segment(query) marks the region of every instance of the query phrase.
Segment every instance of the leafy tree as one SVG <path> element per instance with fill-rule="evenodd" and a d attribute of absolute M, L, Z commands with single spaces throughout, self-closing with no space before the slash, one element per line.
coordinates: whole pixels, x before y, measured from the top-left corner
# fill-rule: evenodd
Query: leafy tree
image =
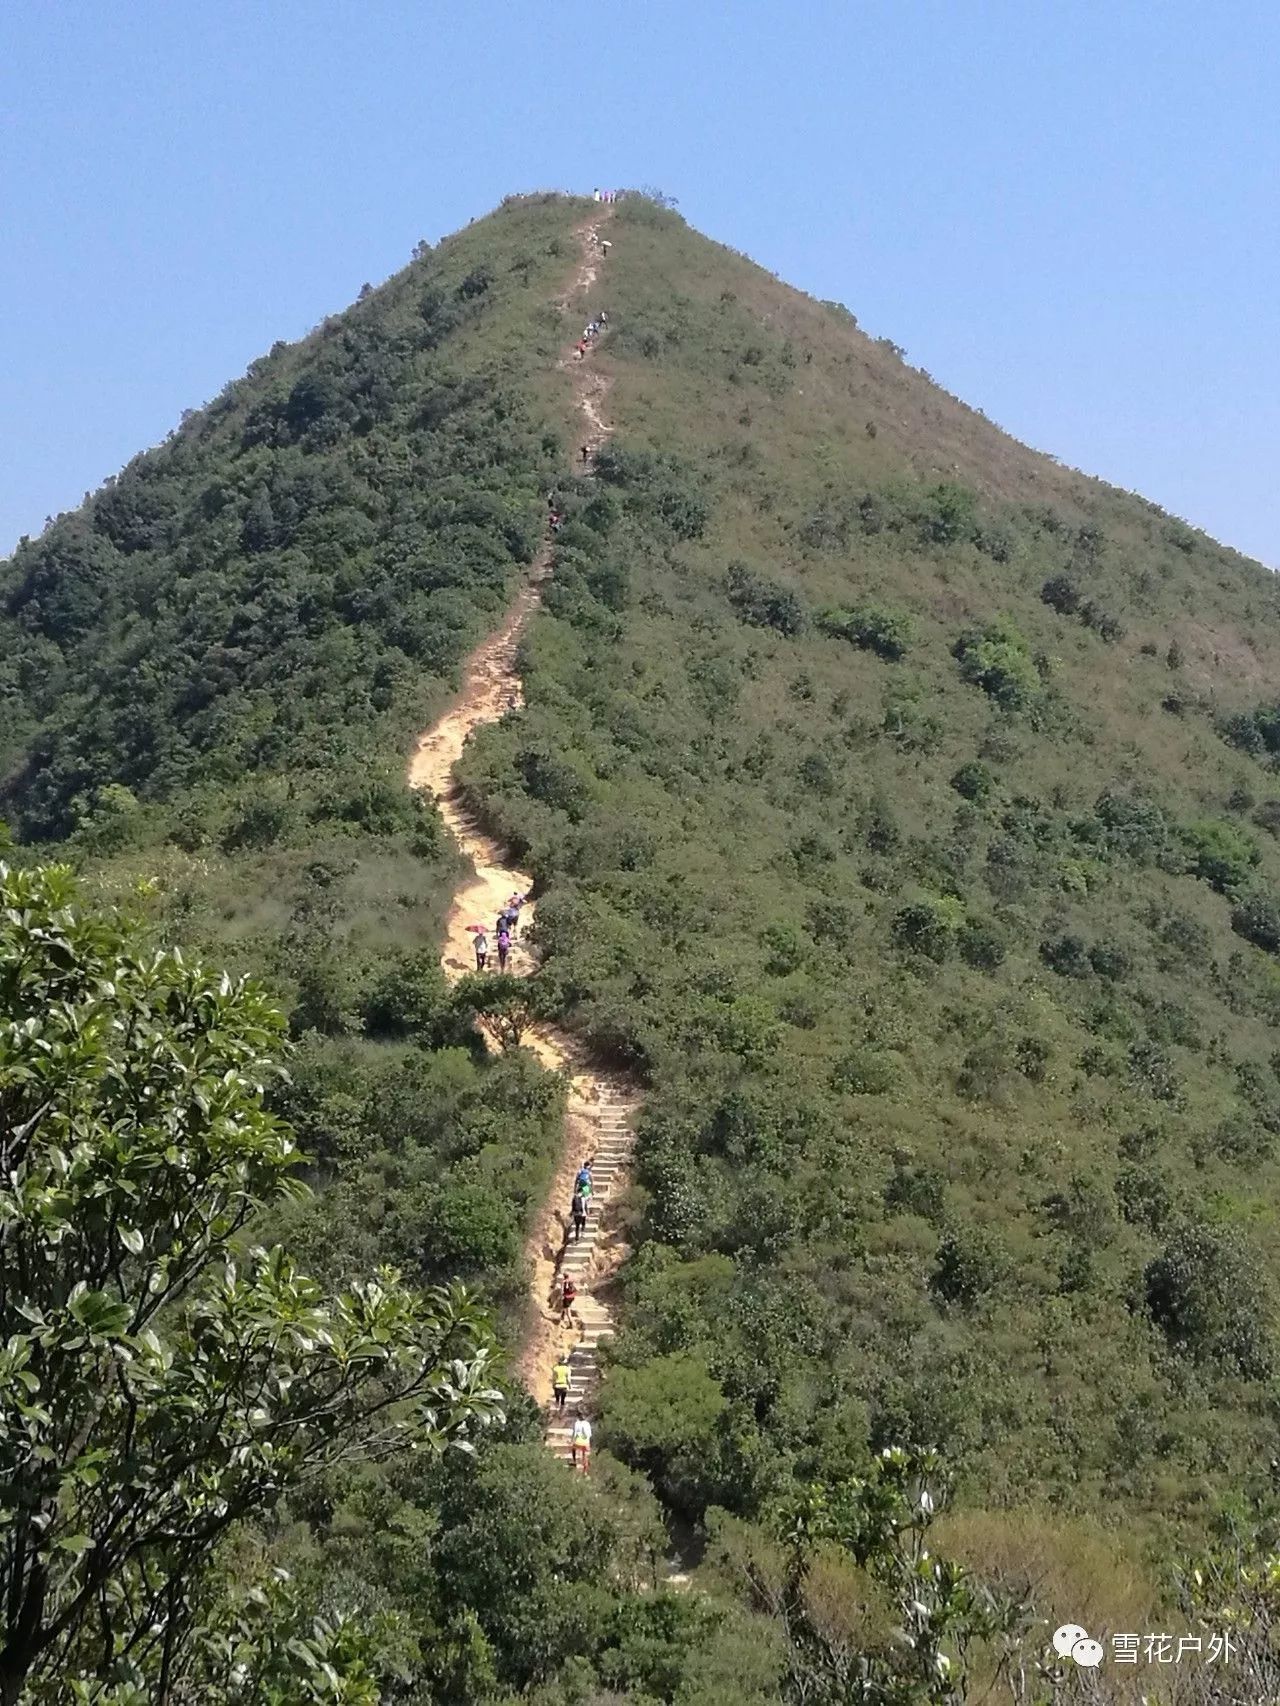
<path fill-rule="evenodd" d="M 940 1242 L 934 1269 L 929 1280 L 930 1290 L 942 1301 L 972 1308 L 999 1283 L 1008 1267 L 1008 1256 L 998 1236 L 983 1227 L 957 1226 L 948 1231 Z"/>
<path fill-rule="evenodd" d="M 995 779 L 989 768 L 980 761 L 973 760 L 961 765 L 950 777 L 950 786 L 965 799 L 980 803 L 990 797 L 995 785 Z"/>
<path fill-rule="evenodd" d="M 821 631 L 873 652 L 887 660 L 898 660 L 905 656 L 914 636 L 914 624 L 908 614 L 883 605 L 867 603 L 849 609 L 833 608 L 822 612 L 817 619 L 817 625 Z"/>
<path fill-rule="evenodd" d="M 759 626 L 770 627 L 789 637 L 800 635 L 808 622 L 803 602 L 795 592 L 754 573 L 741 562 L 730 565 L 726 583 L 730 602 L 744 620 Z"/>
<path fill-rule="evenodd" d="M 126 920 L 81 909 L 65 868 L 0 869 L 0 1536 L 4 1595 L 0 1701 L 55 1677 L 148 1677 L 162 1700 L 183 1664 L 202 1576 L 221 1535 L 326 1465 L 406 1447 L 461 1445 L 496 1413 L 485 1327 L 460 1289 L 415 1298 L 389 1269 L 329 1297 L 279 1249 L 234 1252 L 261 1208 L 297 1194 L 295 1143 L 263 1106 L 281 1040 L 281 1020 L 254 985 L 208 974 L 176 953 L 151 953 Z"/>
<path fill-rule="evenodd" d="M 976 495 L 972 490 L 953 481 L 939 482 L 925 494 L 925 502 L 921 517 L 922 535 L 930 542 L 946 545 L 961 542 L 973 538 L 976 522 Z"/>
<path fill-rule="evenodd" d="M 926 899 L 899 909 L 893 920 L 893 937 L 898 943 L 937 962 L 947 959 L 953 951 L 965 920 L 965 910 L 962 903 L 952 897 L 943 896 Z"/>
<path fill-rule="evenodd" d="M 950 1484 L 936 1453 L 895 1447 L 882 1452 L 863 1475 L 806 1486 L 780 1505 L 773 1517 L 771 1546 L 722 1520 L 714 1528 L 721 1564 L 741 1581 L 757 1609 L 775 1619 L 785 1633 L 789 1700 L 832 1706 L 856 1700 L 871 1706 L 961 1706 L 983 1674 L 1015 1664 L 1030 1609 L 1014 1596 L 993 1593 L 952 1561 L 932 1553 L 927 1532 L 950 1498 Z"/>
<path fill-rule="evenodd" d="M 1075 614 L 1080 607 L 1081 597 L 1079 588 L 1068 576 L 1060 574 L 1047 580 L 1042 587 L 1040 596 L 1043 602 L 1061 614 Z"/>
<path fill-rule="evenodd" d="M 1044 963 L 1061 976 L 1075 978 L 1087 978 L 1095 968 L 1091 959 L 1089 946 L 1085 939 L 1074 933 L 1067 932 L 1043 941 L 1040 946 L 1040 956 Z"/>
<path fill-rule="evenodd" d="M 1041 694 L 1040 678 L 1024 638 L 1008 617 L 1002 617 L 979 629 L 970 630 L 960 636 L 953 647 L 963 679 L 980 687 L 1004 709 L 1023 710 L 1034 704 Z"/>
<path fill-rule="evenodd" d="M 1231 920 L 1233 930 L 1269 953 L 1280 956 L 1280 899 L 1269 889 L 1258 888 L 1245 896 L 1233 910 Z"/>
<path fill-rule="evenodd" d="M 1260 858 L 1259 849 L 1251 837 L 1237 826 L 1223 820 L 1202 820 L 1186 825 L 1181 834 L 1193 872 L 1222 893 L 1233 893 L 1247 881 Z"/>
<path fill-rule="evenodd" d="M 454 993 L 454 1003 L 458 1011 L 472 1015 L 503 1049 L 518 1047 L 525 1033 L 536 1018 L 534 993 L 527 979 L 507 974 L 470 974 L 459 981 Z"/>
<path fill-rule="evenodd" d="M 683 1352 L 655 1359 L 642 1370 L 615 1368 L 608 1377 L 602 1441 L 625 1462 L 647 1473 L 672 1501 L 689 1510 L 701 1510 L 719 1492 L 720 1430 L 727 1406 L 722 1388 L 698 1357 Z"/>
<path fill-rule="evenodd" d="M 1269 1289 L 1256 1256 L 1238 1232 L 1190 1219 L 1172 1228 L 1160 1253 L 1147 1265 L 1143 1278 L 1147 1309 L 1174 1348 L 1198 1359 L 1218 1363 L 1249 1378 L 1266 1379 L 1274 1363 L 1269 1331 Z"/>

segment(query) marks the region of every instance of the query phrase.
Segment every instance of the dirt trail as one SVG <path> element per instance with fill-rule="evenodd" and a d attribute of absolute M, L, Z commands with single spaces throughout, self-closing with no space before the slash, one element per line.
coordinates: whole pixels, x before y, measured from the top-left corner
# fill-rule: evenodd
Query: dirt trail
<path fill-rule="evenodd" d="M 522 1039 L 549 1069 L 565 1072 L 569 1081 L 565 1141 L 550 1192 L 526 1250 L 532 1276 L 530 1326 L 518 1365 L 521 1377 L 540 1401 L 549 1403 L 552 1366 L 567 1349 L 572 1376 L 569 1404 L 563 1416 L 549 1416 L 548 1442 L 558 1455 L 568 1457 L 569 1421 L 576 1407 L 590 1408 L 598 1378 L 597 1345 L 614 1330 L 608 1285 L 626 1252 L 610 1211 L 628 1180 L 638 1093 L 632 1081 L 594 1066 L 577 1041 L 551 1025 L 537 1025 Z M 540 553 L 502 623 L 467 659 L 460 694 L 438 722 L 421 737 L 408 769 L 409 786 L 431 793 L 473 871 L 456 891 L 448 918 L 442 964 L 451 982 L 475 968 L 471 924 L 484 923 L 489 933 L 491 964 L 496 956 L 493 923 L 513 892 L 529 893 L 532 878 L 508 861 L 504 848 L 477 826 L 459 798 L 452 770 L 472 732 L 524 703 L 516 659 L 521 635 L 554 568 L 550 543 Z M 572 346 L 556 365 L 570 376 L 588 450 L 594 454 L 612 431 L 602 411 L 611 383 L 592 366 L 592 350 L 579 360 Z M 577 229 L 582 257 L 572 282 L 557 304 L 563 312 L 587 313 L 583 298 L 596 283 L 600 261 L 597 232 L 607 213 Z M 594 1188 L 586 1231 L 579 1243 L 568 1242 L 568 1210 L 575 1173 L 586 1156 L 594 1156 Z M 562 1327 L 558 1303 L 563 1274 L 572 1274 L 579 1291 L 574 1316 Z M 509 969 L 524 976 L 536 968 L 536 956 L 524 939 L 515 943 Z M 532 900 L 521 914 L 521 937 L 526 939 L 537 915 Z"/>

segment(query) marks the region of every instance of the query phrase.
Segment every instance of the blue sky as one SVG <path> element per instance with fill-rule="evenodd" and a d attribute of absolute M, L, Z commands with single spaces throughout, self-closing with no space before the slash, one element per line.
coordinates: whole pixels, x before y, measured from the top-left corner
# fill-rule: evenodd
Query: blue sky
<path fill-rule="evenodd" d="M 911 360 L 1027 442 L 1149 497 L 1273 565 L 1280 565 L 1280 231 L 1275 68 L 1280 57 L 1280 9 L 1272 3 L 1107 0 L 630 0 L 493 0 L 477 6 L 384 0 L 11 0 L 0 29 L 0 552 L 97 484 L 280 338 L 293 338 L 404 263 L 418 238 L 437 239 L 516 189 L 649 183 L 671 192 L 692 223 L 814 294 L 845 301 L 868 330 L 904 345 Z"/>

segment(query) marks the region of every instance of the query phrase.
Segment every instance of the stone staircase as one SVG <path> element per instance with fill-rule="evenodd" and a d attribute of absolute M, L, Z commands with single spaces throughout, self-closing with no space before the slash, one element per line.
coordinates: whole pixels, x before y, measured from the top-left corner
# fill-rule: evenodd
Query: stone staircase
<path fill-rule="evenodd" d="M 568 1358 L 571 1374 L 569 1396 L 562 1414 L 551 1404 L 548 1414 L 547 1443 L 557 1456 L 569 1460 L 571 1424 L 578 1407 L 592 1415 L 599 1378 L 598 1346 L 615 1331 L 612 1309 L 591 1292 L 594 1280 L 611 1278 L 603 1258 L 603 1224 L 611 1205 L 628 1182 L 635 1136 L 629 1122 L 635 1108 L 634 1098 L 606 1089 L 593 1113 L 592 1167 L 593 1191 L 588 1206 L 588 1219 L 580 1241 L 570 1237 L 556 1269 L 557 1289 L 567 1274 L 577 1285 L 576 1323 L 566 1323 L 564 1341 L 572 1347 Z M 568 1203 L 563 1206 L 568 1219 Z"/>

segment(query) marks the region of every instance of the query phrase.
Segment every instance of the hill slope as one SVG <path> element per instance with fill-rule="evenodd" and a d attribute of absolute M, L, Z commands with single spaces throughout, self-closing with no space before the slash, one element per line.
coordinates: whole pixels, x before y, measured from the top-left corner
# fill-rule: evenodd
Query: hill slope
<path fill-rule="evenodd" d="M 519 1295 L 519 1238 L 551 1165 L 557 1094 L 518 1053 L 490 1066 L 463 1059 L 433 967 L 454 868 L 435 819 L 399 788 L 404 754 L 535 551 L 549 486 L 567 509 L 551 586 L 524 648 L 525 710 L 479 736 L 462 759 L 469 800 L 537 879 L 545 1007 L 648 1080 L 622 1338 L 604 1388 L 602 1438 L 689 1517 L 716 1503 L 751 1517 L 792 1477 L 837 1472 L 892 1439 L 940 1445 L 962 1472 L 970 1503 L 1125 1509 L 1194 1524 L 1274 1452 L 1272 1369 L 1280 1092 L 1271 1033 L 1280 1011 L 1277 729 L 1267 695 L 1280 653 L 1272 577 L 1148 505 L 1024 449 L 860 332 L 847 311 L 807 300 L 642 198 L 620 204 L 601 286 L 614 438 L 589 477 L 562 478 L 573 418 L 553 370 L 578 201 L 515 202 L 441 246 L 298 346 L 282 347 L 89 502 L 19 551 L 4 573 L 5 811 L 32 849 L 63 841 L 116 889 L 145 873 L 157 922 L 267 969 L 291 1004 L 302 1047 L 290 1109 L 330 1188 L 296 1233 L 337 1270 L 385 1252 L 421 1272 L 487 1274 L 500 1300 Z"/>

